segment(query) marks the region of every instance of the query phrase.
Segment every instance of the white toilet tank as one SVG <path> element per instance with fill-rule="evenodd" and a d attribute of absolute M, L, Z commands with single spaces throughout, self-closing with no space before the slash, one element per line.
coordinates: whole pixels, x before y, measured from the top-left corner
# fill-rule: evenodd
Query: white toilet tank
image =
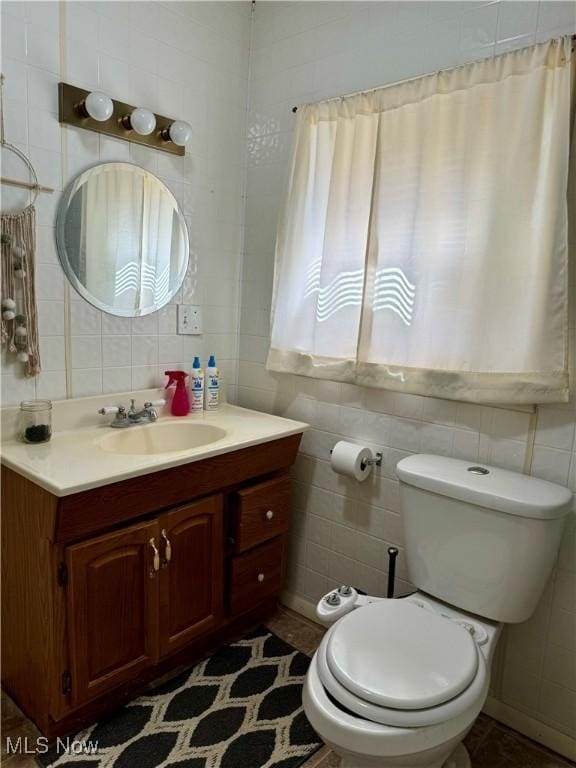
<path fill-rule="evenodd" d="M 506 623 L 523 622 L 531 616 L 541 596 L 556 559 L 566 516 L 572 504 L 572 494 L 566 487 L 511 471 L 440 456 L 416 454 L 403 459 L 396 465 L 400 482 L 400 498 L 405 534 L 407 564 L 411 581 L 421 590 L 455 606 L 487 618 Z"/>

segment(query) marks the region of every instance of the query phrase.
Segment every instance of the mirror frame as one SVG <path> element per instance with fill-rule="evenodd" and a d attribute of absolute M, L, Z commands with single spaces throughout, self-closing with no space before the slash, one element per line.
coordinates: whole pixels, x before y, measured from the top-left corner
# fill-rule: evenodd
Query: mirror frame
<path fill-rule="evenodd" d="M 110 161 L 101 163 L 97 163 L 80 172 L 69 181 L 61 195 L 56 214 L 55 232 L 56 248 L 60 263 L 69 282 L 79 295 L 93 306 L 109 315 L 119 317 L 141 317 L 156 312 L 169 303 L 181 288 L 190 262 L 190 235 L 188 226 L 182 209 L 173 193 L 159 177 L 137 164 L 123 161 Z M 169 294 L 166 300 L 161 304 L 157 304 L 145 309 L 119 310 L 114 311 L 113 307 L 100 301 L 90 293 L 86 289 L 77 276 L 69 261 L 64 234 L 66 218 L 73 192 L 78 191 L 75 187 L 76 182 L 95 168 L 107 165 L 120 165 L 135 168 L 148 174 L 156 179 L 174 199 L 175 206 L 184 228 L 186 244 L 186 253 L 173 290 Z"/>

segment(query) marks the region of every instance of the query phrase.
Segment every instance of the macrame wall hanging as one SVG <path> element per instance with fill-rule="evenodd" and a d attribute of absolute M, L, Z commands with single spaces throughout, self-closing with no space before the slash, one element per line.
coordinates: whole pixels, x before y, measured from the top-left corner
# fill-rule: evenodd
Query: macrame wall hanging
<path fill-rule="evenodd" d="M 41 370 L 39 349 L 35 281 L 36 226 L 34 204 L 39 191 L 49 192 L 53 190 L 39 185 L 36 173 L 28 158 L 16 147 L 5 141 L 4 130 L 2 91 L 4 78 L 2 74 L 0 84 L 0 142 L 2 150 L 7 151 L 22 161 L 29 171 L 30 181 L 1 177 L 1 183 L 28 189 L 30 193 L 30 202 L 20 211 L 1 214 L 1 342 L 19 363 L 24 364 L 25 375 L 36 376 Z"/>
<path fill-rule="evenodd" d="M 35 208 L 30 204 L 22 212 L 15 214 L 2 214 L 1 219 L 2 312 L 1 341 L 6 345 L 9 352 L 16 354 L 17 361 L 24 363 L 26 375 L 33 376 L 40 372 L 40 357 L 38 341 L 37 316 L 35 294 L 34 266 L 35 248 Z"/>

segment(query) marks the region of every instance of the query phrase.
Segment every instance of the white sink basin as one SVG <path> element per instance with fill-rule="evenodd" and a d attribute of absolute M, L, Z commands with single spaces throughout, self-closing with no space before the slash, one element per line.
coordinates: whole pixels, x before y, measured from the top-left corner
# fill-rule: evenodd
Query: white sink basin
<path fill-rule="evenodd" d="M 146 425 L 137 425 L 112 432 L 99 442 L 100 448 L 110 453 L 136 455 L 147 455 L 186 451 L 212 443 L 221 439 L 227 434 L 226 430 L 216 426 L 203 424 L 169 422 Z"/>

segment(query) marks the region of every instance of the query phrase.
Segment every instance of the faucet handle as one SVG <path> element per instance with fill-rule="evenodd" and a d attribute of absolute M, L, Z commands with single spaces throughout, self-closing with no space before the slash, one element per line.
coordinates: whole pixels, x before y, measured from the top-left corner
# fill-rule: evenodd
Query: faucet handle
<path fill-rule="evenodd" d="M 110 426 L 120 427 L 119 426 L 128 426 L 128 417 L 124 406 L 104 406 L 97 411 L 101 415 L 106 415 L 115 414 L 115 417 Z"/>
<path fill-rule="evenodd" d="M 148 401 L 144 403 L 144 407 L 146 408 L 155 407 L 160 407 L 165 405 L 166 404 L 166 400 L 162 398 L 152 401 Z"/>

